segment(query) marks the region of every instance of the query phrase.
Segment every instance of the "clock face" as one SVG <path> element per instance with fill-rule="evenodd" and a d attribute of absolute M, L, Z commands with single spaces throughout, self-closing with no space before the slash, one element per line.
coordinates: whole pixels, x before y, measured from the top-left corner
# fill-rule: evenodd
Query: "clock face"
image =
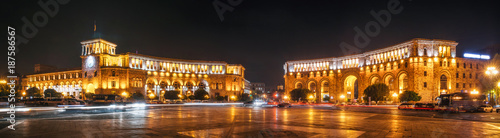
<path fill-rule="evenodd" d="M 86 64 L 87 68 L 91 68 L 94 67 L 95 63 L 95 58 L 93 56 L 89 56 L 86 60 Z"/>

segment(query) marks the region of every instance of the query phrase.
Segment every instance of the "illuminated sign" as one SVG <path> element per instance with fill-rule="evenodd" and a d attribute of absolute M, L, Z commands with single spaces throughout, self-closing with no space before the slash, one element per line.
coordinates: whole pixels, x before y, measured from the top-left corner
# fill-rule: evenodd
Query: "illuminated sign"
<path fill-rule="evenodd" d="M 467 58 L 483 59 L 490 59 L 490 56 L 488 55 L 484 55 L 474 54 L 468 53 L 464 53 L 464 57 Z"/>

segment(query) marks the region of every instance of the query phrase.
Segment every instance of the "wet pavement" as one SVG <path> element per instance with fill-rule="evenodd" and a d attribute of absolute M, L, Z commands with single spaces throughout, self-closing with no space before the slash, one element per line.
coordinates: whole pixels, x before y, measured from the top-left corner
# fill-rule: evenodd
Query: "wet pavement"
<path fill-rule="evenodd" d="M 4 128 L 0 130 L 0 136 L 5 137 L 500 137 L 500 113 L 443 113 L 423 111 L 404 111 L 393 109 L 372 108 L 364 107 L 353 107 L 333 109 L 326 107 L 308 107 L 272 108 L 225 106 L 170 106 L 168 107 L 151 107 L 147 109 L 133 109 L 122 111 L 98 110 L 70 110 L 30 112 L 20 113 L 19 123 L 14 131 Z"/>

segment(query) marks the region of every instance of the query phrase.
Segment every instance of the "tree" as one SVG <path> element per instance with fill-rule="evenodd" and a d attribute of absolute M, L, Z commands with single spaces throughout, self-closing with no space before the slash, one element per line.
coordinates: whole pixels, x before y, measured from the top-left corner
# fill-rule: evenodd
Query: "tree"
<path fill-rule="evenodd" d="M 368 101 L 368 97 L 372 97 L 371 98 L 372 101 L 376 101 L 377 104 L 379 100 L 380 101 L 383 101 L 385 97 L 388 97 L 389 95 L 389 89 L 387 85 L 382 83 L 379 83 L 368 86 L 364 91 L 364 97 L 366 101 Z"/>
<path fill-rule="evenodd" d="M 399 95 L 399 99 L 402 101 L 420 101 L 422 97 L 418 95 L 419 94 L 413 91 L 407 91 L 409 90 L 405 91 L 401 94 Z"/>
<path fill-rule="evenodd" d="M 500 56 L 499 54 L 495 54 L 495 55 L 488 63 L 484 65 L 485 68 L 485 72 L 482 72 L 477 75 L 481 75 L 477 78 L 479 78 L 481 84 L 481 88 L 480 88 L 485 95 L 491 94 L 493 96 L 488 96 L 491 105 L 495 105 L 500 103 L 499 94 L 500 96 L 500 75 L 496 75 L 491 73 L 490 74 L 486 74 L 486 76 L 483 76 L 483 73 L 486 73 L 487 69 L 492 67 L 496 70 L 499 70 L 500 64 Z M 492 98 L 497 98 L 495 99 L 490 99 Z"/>
<path fill-rule="evenodd" d="M 164 98 L 167 99 L 173 100 L 174 99 L 179 99 L 179 96 L 180 92 L 178 91 L 166 91 L 164 95 Z"/>
<path fill-rule="evenodd" d="M 140 92 L 136 92 L 132 94 L 131 98 L 138 101 L 144 101 L 145 100 L 144 95 Z"/>
<path fill-rule="evenodd" d="M 4 84 L 0 84 L 0 96 L 8 96 L 10 93 L 10 87 L 8 85 Z"/>
<path fill-rule="evenodd" d="M 249 94 L 247 93 L 242 93 L 244 94 L 240 95 L 239 99 L 241 100 L 239 101 L 248 101 L 252 100 Z"/>
<path fill-rule="evenodd" d="M 61 97 L 62 95 L 62 94 L 53 89 L 46 89 L 44 92 L 44 96 L 47 97 Z"/>
<path fill-rule="evenodd" d="M 209 99 L 207 98 L 209 94 L 208 93 L 208 92 L 203 89 L 199 89 L 195 91 L 194 94 L 194 99 L 200 100 L 204 100 Z"/>
<path fill-rule="evenodd" d="M 32 87 L 27 90 L 26 91 L 26 96 L 31 97 L 41 97 L 40 91 L 39 89 L 35 87 Z"/>
<path fill-rule="evenodd" d="M 291 99 L 295 101 L 299 101 L 299 98 L 301 101 L 305 101 L 309 100 L 307 99 L 309 94 L 313 94 L 312 93 L 309 89 L 295 89 L 291 91 L 290 94 Z"/>

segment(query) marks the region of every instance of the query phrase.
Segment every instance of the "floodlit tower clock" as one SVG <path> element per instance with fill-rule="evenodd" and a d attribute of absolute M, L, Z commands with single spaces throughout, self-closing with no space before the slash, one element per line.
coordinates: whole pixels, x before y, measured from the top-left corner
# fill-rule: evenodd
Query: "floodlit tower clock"
<path fill-rule="evenodd" d="M 84 93 L 94 93 L 98 94 L 103 93 L 101 72 L 102 72 L 101 66 L 104 66 L 103 57 L 111 55 L 115 55 L 116 44 L 112 43 L 102 39 L 98 38 L 99 39 L 94 39 L 83 41 L 81 42 L 82 48 L 81 59 L 82 57 L 82 78 L 84 78 L 82 82 L 82 88 Z"/>

